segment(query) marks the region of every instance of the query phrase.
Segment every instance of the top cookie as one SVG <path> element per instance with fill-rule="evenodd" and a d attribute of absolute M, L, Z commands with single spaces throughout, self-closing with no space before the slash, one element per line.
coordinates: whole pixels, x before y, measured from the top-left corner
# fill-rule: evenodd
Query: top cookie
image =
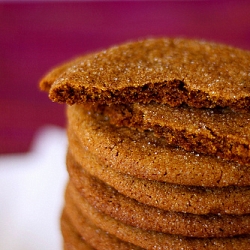
<path fill-rule="evenodd" d="M 219 44 L 194 40 L 161 38 L 159 39 L 148 39 L 116 46 L 100 52 L 91 54 L 61 66 L 50 73 L 41 80 L 40 85 L 41 89 L 48 91 L 51 99 L 57 102 L 65 102 L 69 104 L 89 102 L 96 102 L 104 104 L 117 103 L 132 103 L 137 102 L 148 103 L 152 101 L 159 103 L 167 103 L 172 106 L 178 106 L 184 103 L 196 108 L 205 107 L 210 108 L 218 106 L 223 107 L 229 107 L 236 110 L 250 111 L 250 52 Z"/>

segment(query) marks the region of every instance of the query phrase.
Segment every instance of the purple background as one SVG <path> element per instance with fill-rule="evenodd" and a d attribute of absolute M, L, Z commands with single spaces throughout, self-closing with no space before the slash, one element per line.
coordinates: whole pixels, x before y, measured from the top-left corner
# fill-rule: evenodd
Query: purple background
<path fill-rule="evenodd" d="M 18 152 L 24 152 L 29 150 L 32 137 L 38 128 L 46 124 L 53 124 L 65 127 L 65 116 L 64 105 L 54 104 L 48 99 L 46 94 L 39 91 L 38 86 L 39 79 L 52 67 L 64 61 L 76 56 L 90 51 L 97 50 L 132 39 L 154 36 L 179 36 L 193 38 L 200 38 L 225 43 L 246 49 L 250 49 L 250 1 L 220 1 L 148 2 L 137 2 L 84 2 L 72 3 L 68 2 L 18 3 L 0 4 L 0 148 L 0 154 Z"/>

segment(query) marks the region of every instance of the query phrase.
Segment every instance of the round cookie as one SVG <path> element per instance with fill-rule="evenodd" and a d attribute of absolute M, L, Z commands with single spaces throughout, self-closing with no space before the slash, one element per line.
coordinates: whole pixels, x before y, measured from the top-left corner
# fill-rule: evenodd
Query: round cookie
<path fill-rule="evenodd" d="M 84 219 L 87 215 L 91 222 L 99 227 L 111 235 L 113 235 L 125 242 L 129 242 L 133 244 L 141 247 L 145 249 L 151 249 L 174 250 L 185 249 L 189 250 L 197 249 L 201 250 L 206 249 L 206 250 L 239 249 L 246 250 L 249 248 L 250 240 L 249 236 L 236 237 L 220 238 L 205 238 L 183 237 L 180 236 L 154 232 L 155 231 L 146 231 L 139 228 L 129 226 L 122 223 L 114 219 L 99 212 L 92 207 L 86 202 L 85 203 L 83 198 L 80 203 L 76 200 L 71 197 L 69 192 L 66 191 L 66 206 L 71 210 L 70 217 L 75 225 L 79 224 L 79 220 L 83 217 Z"/>
<path fill-rule="evenodd" d="M 86 57 L 87 59 L 87 55 L 85 56 L 79 57 L 71 60 L 71 61 L 63 63 L 54 68 L 46 74 L 46 79 L 51 79 L 48 81 L 46 80 L 42 82 L 40 86 L 42 90 L 49 92 L 49 91 L 51 87 L 51 82 L 54 82 L 58 77 L 59 76 L 67 70 L 67 69 L 80 61 L 85 59 Z"/>
<path fill-rule="evenodd" d="M 104 231 L 97 226 L 92 223 L 87 217 L 82 216 L 82 215 L 74 205 L 73 207 L 71 202 L 69 203 L 67 198 L 65 202 L 64 212 L 74 228 L 76 228 L 76 229 L 81 236 L 86 241 L 88 245 L 92 246 L 94 249 L 101 250 L 105 249 L 106 250 L 141 250 L 143 249 L 139 247 L 127 242 L 122 241 L 116 237 Z"/>
<path fill-rule="evenodd" d="M 250 166 L 250 113 L 245 113 L 233 112 L 227 109 L 199 109 L 187 107 L 172 107 L 155 103 L 145 104 L 134 103 L 129 105 L 89 105 L 85 107 L 108 116 L 111 124 L 129 127 L 133 129 L 137 129 L 142 132 L 148 130 L 152 131 L 156 136 L 165 138 L 167 143 L 181 147 L 188 151 L 193 151 L 218 156 L 224 159 L 231 160 Z"/>
<path fill-rule="evenodd" d="M 79 163 L 87 168 L 90 173 L 96 176 L 126 195 L 136 199 L 144 203 L 159 207 L 163 209 L 177 211 L 182 211 L 194 213 L 237 213 L 235 214 L 246 213 L 249 209 L 249 187 L 239 188 L 241 187 L 214 188 L 192 187 L 186 187 L 158 182 L 134 178 L 128 175 L 124 175 L 115 171 L 95 159 L 98 157 L 93 157 L 89 151 L 86 155 L 85 148 L 80 147 L 74 136 L 73 132 L 71 132 L 67 135 L 69 136 L 70 148 Z M 155 197 L 156 193 L 158 198 L 155 200 L 149 197 Z"/>
<path fill-rule="evenodd" d="M 108 215 L 126 224 L 144 229 L 145 230 L 152 230 L 165 233 L 194 237 L 226 237 L 245 234 L 250 234 L 250 215 L 236 216 L 230 216 L 224 215 L 220 216 L 216 215 L 195 215 L 184 213 L 169 212 L 142 204 L 121 194 L 111 187 L 96 178 L 92 177 L 70 157 L 68 156 L 67 164 L 71 182 L 72 184 L 68 186 L 71 196 L 78 200 L 78 203 L 81 203 L 82 196 L 94 207 L 99 211 Z M 72 186 L 73 183 L 76 187 Z"/>
<path fill-rule="evenodd" d="M 164 139 L 157 138 L 150 132 L 141 133 L 124 127 L 118 127 L 110 125 L 106 117 L 84 109 L 81 105 L 67 106 L 68 120 L 68 125 L 70 133 L 74 132 L 79 139 L 82 146 L 88 148 L 88 150 L 98 156 L 103 164 L 107 165 L 120 172 L 142 178 L 184 185 L 203 186 L 215 186 L 246 185 L 250 185 L 250 168 L 245 166 L 206 155 L 187 152 L 182 149 L 168 145 Z"/>
<path fill-rule="evenodd" d="M 125 195 L 138 201 L 159 208 L 170 211 L 191 213 L 196 214 L 219 214 L 245 214 L 250 212 L 250 187 L 240 187 L 232 186 L 220 188 L 214 188 L 178 185 L 138 178 L 115 171 L 111 168 L 101 163 L 95 155 L 81 147 L 75 137 L 73 132 L 68 133 L 69 149 L 75 160 L 91 174 L 95 176 Z"/>
<path fill-rule="evenodd" d="M 86 243 L 83 238 L 82 238 L 71 224 L 65 213 L 63 211 L 60 222 L 61 226 L 61 230 L 63 238 L 63 244 L 64 250 L 94 250 L 94 248 L 93 248 Z"/>
<path fill-rule="evenodd" d="M 157 38 L 159 39 L 148 39 L 127 43 L 117 46 L 112 47 L 106 50 L 90 55 L 86 58 L 72 64 L 62 73 L 58 73 L 58 78 L 46 76 L 41 80 L 40 87 L 47 90 L 50 85 L 49 94 L 50 98 L 54 101 L 61 102 L 65 102 L 69 104 L 89 102 L 97 102 L 105 104 L 142 102 L 147 103 L 154 101 L 160 103 L 167 103 L 173 106 L 178 106 L 184 103 L 194 107 L 228 107 L 239 110 L 250 111 L 250 76 L 249 72 L 250 56 L 250 52 L 231 47 L 224 45 L 202 41 L 183 39 Z"/>

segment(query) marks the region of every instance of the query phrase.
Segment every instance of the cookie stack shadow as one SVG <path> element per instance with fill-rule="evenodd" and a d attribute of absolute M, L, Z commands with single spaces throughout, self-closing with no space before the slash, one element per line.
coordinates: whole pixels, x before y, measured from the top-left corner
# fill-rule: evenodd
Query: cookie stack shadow
<path fill-rule="evenodd" d="M 61 226 L 65 250 L 76 249 L 90 249 L 121 250 L 125 249 L 208 250 L 250 250 L 250 93 L 249 52 L 223 45 L 194 40 L 161 38 L 163 39 L 148 39 L 116 46 L 107 50 L 87 55 L 62 65 L 48 73 L 41 82 L 40 87 L 48 92 L 51 100 L 61 103 L 67 103 L 67 130 L 68 140 L 67 167 L 69 179 L 65 194 L 65 204 L 61 219 Z"/>
<path fill-rule="evenodd" d="M 185 107 L 174 108 L 153 103 L 146 105 L 135 104 L 126 106 L 80 105 L 68 106 L 68 135 L 69 145 L 67 157 L 67 166 L 70 178 L 65 197 L 65 207 L 62 219 L 63 223 L 70 223 L 79 238 L 79 245 L 83 238 L 88 245 L 96 249 L 248 249 L 250 241 L 250 212 L 249 200 L 250 190 L 248 186 L 250 173 L 249 168 L 234 161 L 224 160 L 217 156 L 185 150 L 195 147 L 194 140 L 179 140 L 181 145 L 173 145 L 173 137 L 180 135 L 181 131 L 173 131 L 182 125 L 177 125 L 175 117 L 170 115 L 162 118 L 162 111 L 166 115 L 168 110 L 176 114 L 180 121 L 185 118 L 187 114 L 182 117 L 182 113 L 189 113 L 197 119 L 196 123 L 215 129 L 202 118 L 203 113 L 215 120 L 219 117 L 226 119 L 230 123 L 235 124 L 234 115 L 238 119 L 248 115 L 212 110 L 192 109 Z M 144 129 L 146 123 L 161 125 L 161 132 L 154 133 L 156 127 Z M 190 129 L 190 133 L 197 137 L 203 133 Z M 203 141 L 203 149 L 213 142 L 205 143 L 206 137 Z M 145 117 L 142 123 L 140 116 Z M 184 126 L 189 126 L 188 121 Z M 202 150 L 196 146 L 198 151 Z"/>

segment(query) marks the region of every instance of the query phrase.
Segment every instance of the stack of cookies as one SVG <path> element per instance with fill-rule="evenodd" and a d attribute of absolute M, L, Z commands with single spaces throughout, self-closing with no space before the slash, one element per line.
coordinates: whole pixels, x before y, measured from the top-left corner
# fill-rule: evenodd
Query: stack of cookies
<path fill-rule="evenodd" d="M 51 71 L 41 80 L 40 87 L 48 93 L 53 102 L 67 103 L 68 137 L 67 169 L 69 174 L 69 180 L 65 194 L 65 204 L 61 219 L 61 226 L 64 242 L 64 249 L 172 249 L 216 249 L 250 249 L 250 59 L 250 52 L 219 44 L 194 40 L 161 38 L 142 40 L 128 43 L 78 58 Z"/>

